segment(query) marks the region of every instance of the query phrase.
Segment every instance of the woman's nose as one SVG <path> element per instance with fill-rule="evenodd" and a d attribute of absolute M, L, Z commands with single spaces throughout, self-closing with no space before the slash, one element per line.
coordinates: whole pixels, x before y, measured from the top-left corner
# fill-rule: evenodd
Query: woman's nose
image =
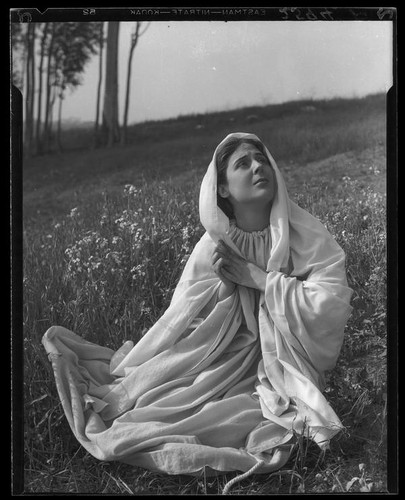
<path fill-rule="evenodd" d="M 262 168 L 262 163 L 256 160 L 253 160 L 251 166 L 254 173 L 259 172 Z"/>

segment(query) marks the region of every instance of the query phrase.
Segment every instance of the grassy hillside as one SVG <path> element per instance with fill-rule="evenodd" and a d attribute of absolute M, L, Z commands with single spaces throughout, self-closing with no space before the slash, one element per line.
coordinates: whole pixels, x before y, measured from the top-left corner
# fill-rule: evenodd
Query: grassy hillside
<path fill-rule="evenodd" d="M 385 144 L 385 95 L 378 95 L 356 100 L 336 99 L 328 101 L 302 101 L 202 115 L 193 115 L 170 120 L 143 123 L 130 128 L 128 146 L 108 149 L 89 149 L 88 145 L 92 143 L 92 130 L 66 131 L 64 138 L 66 150 L 62 155 L 54 154 L 27 159 L 24 163 L 24 208 L 27 215 L 25 221 L 51 219 L 67 213 L 74 206 L 90 203 L 105 189 L 121 188 L 127 183 L 137 184 L 142 179 L 160 179 L 181 174 L 194 169 L 203 173 L 211 159 L 214 148 L 229 133 L 238 131 L 255 133 L 266 143 L 280 167 L 293 163 L 301 165 L 348 151 L 360 151 L 366 148 Z"/>
<path fill-rule="evenodd" d="M 116 463 L 100 463 L 87 454 L 71 435 L 56 393 L 51 368 L 39 339 L 50 325 L 61 324 L 91 341 L 117 349 L 126 339 L 137 340 L 165 310 L 185 262 L 203 231 L 198 218 L 198 188 L 216 145 L 231 131 L 255 132 L 268 145 L 282 171 L 291 197 L 323 222 L 346 251 L 349 285 L 354 289 L 353 312 L 348 324 L 346 338 L 336 369 L 328 375 L 327 396 L 347 430 L 332 442 L 331 450 L 325 455 L 301 437 L 286 470 L 270 475 L 257 475 L 234 486 L 231 494 L 384 491 L 386 487 L 386 311 L 385 96 L 372 96 L 362 99 L 300 102 L 187 117 L 132 126 L 129 146 L 92 150 L 84 148 L 92 133 L 70 131 L 65 136 L 66 152 L 33 158 L 24 164 L 24 311 L 25 484 L 27 492 L 55 492 L 144 494 L 217 494 L 234 474 L 214 479 L 164 476 Z"/>

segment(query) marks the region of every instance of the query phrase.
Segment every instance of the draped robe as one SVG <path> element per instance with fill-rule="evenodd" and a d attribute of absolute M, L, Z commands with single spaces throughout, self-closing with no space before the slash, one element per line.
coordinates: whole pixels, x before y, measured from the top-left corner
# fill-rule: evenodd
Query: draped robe
<path fill-rule="evenodd" d="M 284 466 L 289 457 L 296 433 L 305 433 L 323 449 L 342 426 L 338 417 L 323 395 L 325 371 L 334 368 L 343 340 L 344 329 L 351 310 L 350 301 L 352 290 L 347 286 L 344 253 L 332 236 L 318 220 L 290 200 L 281 174 L 267 148 L 266 153 L 276 175 L 277 189 L 270 216 L 269 226 L 262 231 L 244 232 L 219 209 L 216 199 L 216 150 L 202 182 L 200 194 L 200 220 L 206 230 L 187 262 L 168 308 L 148 332 L 135 345 L 130 339 L 117 351 L 89 342 L 64 327 L 54 325 L 45 334 L 42 341 L 52 363 L 57 388 L 66 417 L 75 436 L 85 449 L 100 460 L 114 460 L 170 474 L 220 473 L 234 470 L 247 471 L 260 460 L 264 462 L 259 472 L 268 472 Z M 220 238 L 236 252 L 268 272 L 264 292 L 238 285 L 230 296 L 224 298 L 219 294 L 222 283 L 212 269 L 212 253 Z M 227 135 L 225 142 L 232 136 L 257 138 L 249 133 Z"/>

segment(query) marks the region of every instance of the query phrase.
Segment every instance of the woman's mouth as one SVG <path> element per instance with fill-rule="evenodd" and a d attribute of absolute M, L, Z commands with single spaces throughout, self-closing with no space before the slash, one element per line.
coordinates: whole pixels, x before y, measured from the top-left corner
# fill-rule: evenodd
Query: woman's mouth
<path fill-rule="evenodd" d="M 263 184 L 268 183 L 268 179 L 264 178 L 261 178 L 257 180 L 254 183 L 254 185 L 259 185 Z"/>

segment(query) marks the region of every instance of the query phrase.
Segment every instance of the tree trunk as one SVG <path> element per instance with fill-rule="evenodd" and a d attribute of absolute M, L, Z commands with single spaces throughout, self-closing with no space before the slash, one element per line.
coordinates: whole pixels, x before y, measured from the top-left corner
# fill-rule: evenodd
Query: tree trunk
<path fill-rule="evenodd" d="M 150 23 L 147 24 L 142 33 L 140 31 L 141 26 L 143 22 L 137 22 L 136 25 L 135 30 L 132 34 L 131 39 L 131 43 L 128 61 L 127 79 L 126 86 L 126 94 L 124 112 L 121 142 L 124 146 L 127 141 L 127 136 L 128 114 L 129 108 L 130 88 L 131 74 L 133 53 L 136 46 L 138 42 L 139 37 L 144 34 Z"/>
<path fill-rule="evenodd" d="M 30 35 L 31 31 L 31 24 L 29 24 L 27 28 L 26 43 L 27 41 L 26 50 L 26 62 L 25 60 L 26 67 L 25 74 L 26 78 L 25 89 L 26 93 L 25 98 L 25 118 L 24 123 L 25 127 L 24 134 L 24 143 L 28 148 L 29 138 L 29 109 L 30 111 L 29 102 L 29 98 L 31 86 L 31 80 L 30 82 L 31 72 L 30 70 L 31 60 Z"/>
<path fill-rule="evenodd" d="M 48 144 L 48 149 L 52 149 L 51 148 L 53 141 L 53 114 L 54 106 L 56 99 L 56 95 L 57 91 L 56 88 L 57 88 L 55 83 L 51 88 L 51 96 L 49 106 L 48 128 L 48 138 L 47 136 Z"/>
<path fill-rule="evenodd" d="M 33 69 L 34 36 L 33 35 L 34 25 L 29 23 L 27 31 L 27 48 L 26 71 L 26 90 L 25 113 L 25 145 L 27 154 L 31 156 L 32 150 L 32 139 L 33 117 L 32 115 L 33 111 L 32 101 L 33 95 L 33 87 L 34 83 L 32 79 Z"/>
<path fill-rule="evenodd" d="M 136 44 L 132 43 L 130 49 L 128 61 L 127 77 L 126 88 L 126 94 L 124 112 L 122 131 L 121 142 L 124 146 L 127 141 L 127 133 L 128 111 L 129 107 L 130 87 L 131 74 L 132 58 L 135 47 Z"/>
<path fill-rule="evenodd" d="M 101 90 L 103 74 L 103 59 L 104 37 L 104 23 L 102 23 L 100 29 L 99 52 L 99 75 L 97 93 L 96 110 L 96 114 L 94 134 L 94 146 L 96 147 L 98 143 L 98 136 L 99 122 L 100 112 Z"/>
<path fill-rule="evenodd" d="M 30 145 L 32 151 L 34 142 L 34 114 L 35 94 L 36 80 L 35 76 L 36 68 L 36 59 L 35 48 L 36 42 L 35 23 L 32 28 L 32 43 L 31 41 L 32 49 L 31 74 L 31 83 L 32 83 L 31 87 L 30 108 L 30 118 L 31 122 L 30 129 Z"/>
<path fill-rule="evenodd" d="M 41 123 L 42 115 L 42 103 L 43 81 L 42 75 L 43 71 L 43 67 L 45 52 L 45 47 L 48 29 L 48 23 L 44 23 L 43 34 L 41 41 L 41 45 L 40 60 L 38 72 L 39 87 L 38 92 L 38 107 L 37 111 L 36 134 L 36 147 L 37 153 L 41 153 L 42 151 Z"/>
<path fill-rule="evenodd" d="M 59 95 L 59 106 L 58 115 L 57 134 L 56 139 L 58 152 L 60 153 L 62 152 L 61 133 L 61 126 L 63 97 L 63 92 L 62 89 Z"/>
<path fill-rule="evenodd" d="M 49 147 L 49 112 L 51 93 L 51 77 L 52 67 L 53 49 L 55 30 L 55 23 L 52 23 L 52 28 L 48 52 L 47 70 L 46 77 L 46 92 L 45 111 L 43 133 L 43 139 L 42 143 L 46 151 Z"/>
<path fill-rule="evenodd" d="M 103 124 L 104 134 L 108 147 L 119 141 L 119 134 L 120 136 L 118 117 L 118 51 L 119 29 L 119 22 L 108 22 L 107 46 L 106 53 L 106 71 L 103 116 Z"/>

